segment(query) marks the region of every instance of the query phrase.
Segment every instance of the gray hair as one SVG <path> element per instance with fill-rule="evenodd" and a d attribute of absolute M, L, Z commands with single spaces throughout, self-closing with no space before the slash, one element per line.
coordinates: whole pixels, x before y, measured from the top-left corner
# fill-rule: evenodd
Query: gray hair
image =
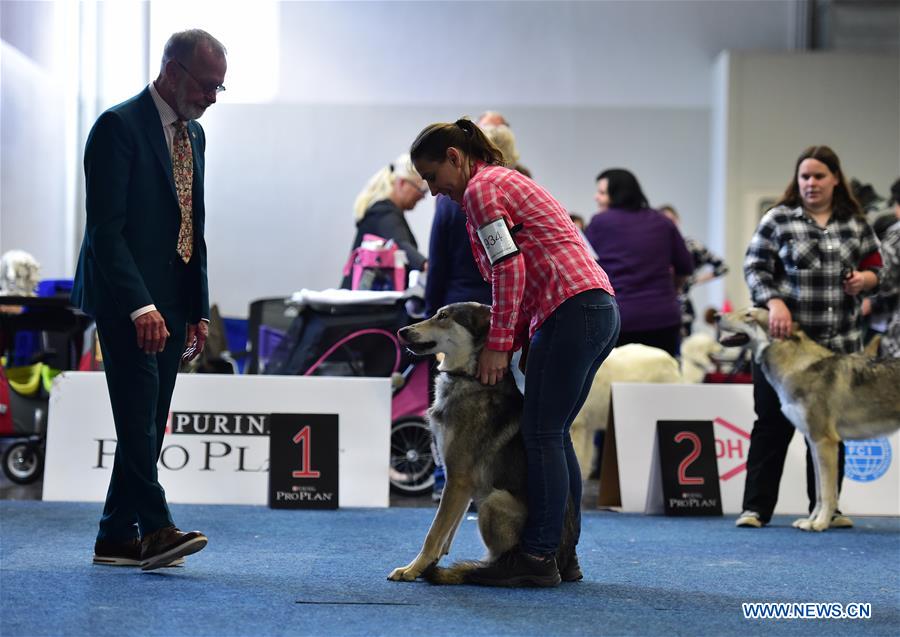
<path fill-rule="evenodd" d="M 191 29 L 173 33 L 165 44 L 161 64 L 161 73 L 165 68 L 166 64 L 173 59 L 184 63 L 191 60 L 198 46 L 205 45 L 220 55 L 224 57 L 227 52 L 224 45 L 206 31 L 199 29 Z"/>

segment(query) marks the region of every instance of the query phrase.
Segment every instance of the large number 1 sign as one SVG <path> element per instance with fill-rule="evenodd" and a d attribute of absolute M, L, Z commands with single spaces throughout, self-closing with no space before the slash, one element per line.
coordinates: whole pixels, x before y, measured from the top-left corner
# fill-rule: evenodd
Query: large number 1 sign
<path fill-rule="evenodd" d="M 339 466 L 338 419 L 337 414 L 271 414 L 270 419 L 270 440 L 269 505 L 274 508 L 305 508 L 322 509 L 338 507 Z"/>
<path fill-rule="evenodd" d="M 311 431 L 309 426 L 304 426 L 293 438 L 294 444 L 302 444 L 301 459 L 300 470 L 292 471 L 292 478 L 319 478 L 321 474 L 311 468 L 311 456 L 312 452 Z"/>

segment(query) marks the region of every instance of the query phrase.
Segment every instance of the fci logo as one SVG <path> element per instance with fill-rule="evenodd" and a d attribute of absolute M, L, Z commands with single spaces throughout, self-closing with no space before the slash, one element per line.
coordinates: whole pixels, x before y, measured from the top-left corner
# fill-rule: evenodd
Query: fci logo
<path fill-rule="evenodd" d="M 750 433 L 744 429 L 719 417 L 713 420 L 714 425 L 716 452 L 720 474 L 720 480 L 724 482 L 745 471 L 747 454 L 749 450 Z"/>

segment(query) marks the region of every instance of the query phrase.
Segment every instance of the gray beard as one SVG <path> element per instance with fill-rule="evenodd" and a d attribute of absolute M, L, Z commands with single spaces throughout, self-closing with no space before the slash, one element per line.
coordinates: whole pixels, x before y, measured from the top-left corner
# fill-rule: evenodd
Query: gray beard
<path fill-rule="evenodd" d="M 204 114 L 206 109 L 189 103 L 186 100 L 183 91 L 179 89 L 176 92 L 175 99 L 179 114 L 187 120 L 199 119 Z"/>

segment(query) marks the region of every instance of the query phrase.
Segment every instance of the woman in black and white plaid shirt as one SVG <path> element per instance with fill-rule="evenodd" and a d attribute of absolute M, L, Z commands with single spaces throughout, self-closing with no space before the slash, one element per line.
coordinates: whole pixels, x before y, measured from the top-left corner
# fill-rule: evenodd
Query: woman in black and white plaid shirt
<path fill-rule="evenodd" d="M 686 246 L 692 257 L 694 265 L 694 272 L 685 281 L 682 285 L 678 295 L 682 313 L 682 337 L 686 337 L 691 335 L 695 318 L 695 310 L 689 294 L 692 287 L 699 284 L 705 283 L 728 273 L 729 269 L 722 259 L 713 253 L 703 244 L 699 241 L 690 237 L 683 236 Z M 658 207 L 659 212 L 668 218 L 681 230 L 680 216 L 676 209 L 669 203 Z"/>
<path fill-rule="evenodd" d="M 860 293 L 875 288 L 881 260 L 875 235 L 848 187 L 836 155 L 828 146 L 813 146 L 805 150 L 797 160 L 793 178 L 778 204 L 764 215 L 749 245 L 744 262 L 744 274 L 755 305 L 769 308 L 769 332 L 776 339 L 791 335 L 792 322 L 796 322 L 815 341 L 837 353 L 853 353 L 862 350 L 860 319 Z M 753 369 L 755 421 L 751 436 L 743 503 L 744 513 L 737 519 L 737 526 L 759 527 L 769 522 L 775 507 L 784 461 L 794 428 L 782 413 L 777 395 L 759 370 Z M 815 481 L 807 453 L 807 489 L 811 511 L 815 501 Z M 836 513 L 831 526 L 853 526 L 849 518 Z M 844 461 L 842 443 L 840 447 L 839 472 L 842 481 Z"/>

